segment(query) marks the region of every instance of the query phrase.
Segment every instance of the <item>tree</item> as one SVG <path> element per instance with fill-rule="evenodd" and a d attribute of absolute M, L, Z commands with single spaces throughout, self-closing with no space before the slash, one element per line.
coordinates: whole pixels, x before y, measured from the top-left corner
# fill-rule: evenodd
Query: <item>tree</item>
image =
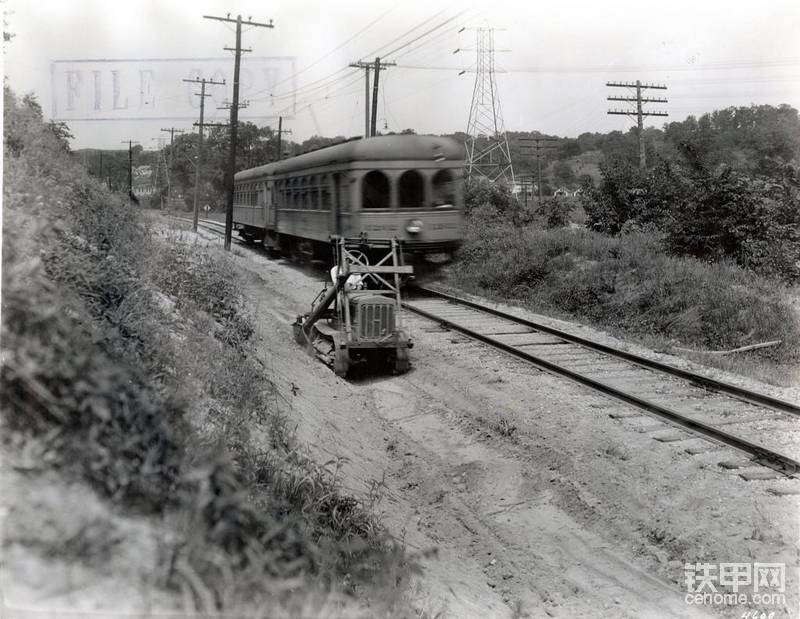
<path fill-rule="evenodd" d="M 333 138 L 328 138 L 318 135 L 314 135 L 300 144 L 299 152 L 306 152 L 319 149 L 333 144 L 345 141 L 347 139 L 341 135 Z"/>
<path fill-rule="evenodd" d="M 670 152 L 676 153 L 697 170 L 710 169 L 725 165 L 733 169 L 751 174 L 774 175 L 784 164 L 800 157 L 800 121 L 797 110 L 790 106 L 753 105 L 748 107 L 732 107 L 702 115 L 699 119 L 690 116 L 685 121 L 669 123 L 665 128 L 665 139 Z"/>
<path fill-rule="evenodd" d="M 49 121 L 46 126 L 53 134 L 59 143 L 62 149 L 67 152 L 70 152 L 70 140 L 74 139 L 74 136 L 65 122 L 61 122 Z"/>
<path fill-rule="evenodd" d="M 793 282 L 800 280 L 800 212 L 796 206 L 800 201 L 800 175 L 797 168 L 786 165 L 783 169 L 784 177 L 781 181 L 754 178 L 727 167 L 709 174 L 696 176 L 693 180 L 692 191 L 686 193 L 676 202 L 664 221 L 665 245 L 672 253 L 687 254 L 709 261 L 731 258 L 741 266 L 770 275 L 776 275 Z"/>
<path fill-rule="evenodd" d="M 581 203 L 587 215 L 586 226 L 599 231 L 611 234 L 618 234 L 629 220 L 637 218 L 643 209 L 642 201 L 645 193 L 643 175 L 637 166 L 626 160 L 611 160 L 601 164 L 602 180 L 596 189 L 584 185 L 584 192 L 581 196 Z"/>
<path fill-rule="evenodd" d="M 495 208 L 499 213 L 506 213 L 511 211 L 518 207 L 518 202 L 511 193 L 510 188 L 505 184 L 497 182 L 492 182 L 483 177 L 477 177 L 467 181 L 465 189 L 465 208 L 468 213 L 479 206 L 488 204 Z"/>
<path fill-rule="evenodd" d="M 578 139 L 566 139 L 559 145 L 558 156 L 562 159 L 566 159 L 580 155 L 582 151 Z"/>
<path fill-rule="evenodd" d="M 555 183 L 560 187 L 565 186 L 572 186 L 575 182 L 575 175 L 571 166 L 566 161 L 556 161 L 553 166 L 553 172 L 552 172 Z"/>

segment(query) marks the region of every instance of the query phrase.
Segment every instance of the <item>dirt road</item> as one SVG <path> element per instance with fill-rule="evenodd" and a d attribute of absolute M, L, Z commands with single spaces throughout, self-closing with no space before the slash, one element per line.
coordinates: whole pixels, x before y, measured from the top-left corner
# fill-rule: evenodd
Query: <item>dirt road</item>
<path fill-rule="evenodd" d="M 414 606 L 432 616 L 595 616 L 607 613 L 623 617 L 740 616 L 745 609 L 776 610 L 776 616 L 797 616 L 798 495 L 773 493 L 798 491 L 798 480 L 774 479 L 747 482 L 718 463 L 742 457 L 694 438 L 676 443 L 661 443 L 653 439 L 672 429 L 645 415 L 612 419 L 609 414 L 632 412 L 623 405 L 596 395 L 421 320 L 407 319 L 417 345 L 412 351 L 412 371 L 402 376 L 369 376 L 345 382 L 294 343 L 290 326 L 296 314 L 305 310 L 321 287 L 322 273 L 235 250 L 246 278 L 266 366 L 272 371 L 282 399 L 289 400 L 298 435 L 318 461 L 340 458 L 343 485 L 362 495 L 379 481 L 382 498 L 379 507 L 389 528 L 417 554 L 423 570 L 410 591 Z M 775 607 L 686 604 L 684 563 L 786 562 L 786 604 Z M 692 456 L 686 447 L 699 447 Z"/>

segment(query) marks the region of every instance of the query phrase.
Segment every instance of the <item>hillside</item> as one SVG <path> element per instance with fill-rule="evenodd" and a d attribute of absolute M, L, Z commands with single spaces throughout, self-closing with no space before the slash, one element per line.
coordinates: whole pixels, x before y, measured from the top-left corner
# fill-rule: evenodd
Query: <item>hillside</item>
<path fill-rule="evenodd" d="M 381 524 L 367 495 L 342 489 L 334 463 L 313 460 L 292 431 L 293 404 L 275 387 L 273 373 L 254 339 L 254 315 L 229 256 L 196 238 L 186 237 L 161 223 L 150 224 L 124 199 L 96 182 L 69 155 L 65 140 L 41 119 L 41 110 L 31 97 L 20 100 L 6 89 L 3 230 L 2 398 L 4 519 L 3 604 L 11 609 L 48 613 L 211 613 L 216 611 L 254 613 L 269 607 L 271 616 L 340 613 L 359 617 L 404 612 L 403 587 L 409 564 L 402 549 Z"/>

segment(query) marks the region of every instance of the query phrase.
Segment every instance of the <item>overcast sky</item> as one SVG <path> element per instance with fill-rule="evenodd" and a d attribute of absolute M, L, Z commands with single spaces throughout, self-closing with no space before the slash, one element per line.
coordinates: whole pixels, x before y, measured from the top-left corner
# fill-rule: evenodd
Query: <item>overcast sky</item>
<path fill-rule="evenodd" d="M 380 130 L 412 128 L 420 134 L 466 130 L 475 76 L 475 31 L 469 28 L 493 26 L 495 39 L 498 94 L 506 129 L 574 136 L 587 131 L 627 130 L 632 122 L 628 117 L 607 115 L 609 95 L 627 95 L 626 90 L 606 87 L 606 81 L 667 84 L 668 90 L 647 90 L 647 96 L 668 98 L 668 104 L 648 104 L 648 109 L 668 111 L 670 118 L 649 117 L 646 123 L 656 125 L 728 106 L 758 103 L 800 105 L 800 4 L 797 0 L 735 1 L 543 1 L 479 0 L 472 2 L 401 0 L 278 1 L 78 0 L 6 0 L 6 29 L 16 36 L 5 45 L 4 66 L 8 82 L 17 93 L 35 92 L 47 115 L 65 119 L 76 137 L 73 147 L 121 148 L 120 140 L 135 139 L 148 148 L 156 147 L 161 128 L 176 127 L 190 131 L 199 111 L 192 87 L 181 80 L 198 76 L 228 80 L 207 101 L 206 120 L 224 121 L 226 112 L 216 108 L 231 97 L 232 54 L 221 49 L 234 44 L 234 26 L 202 17 L 241 14 L 258 22 L 273 20 L 274 28 L 245 28 L 242 45 L 253 49 L 242 58 L 249 82 L 244 95 L 250 106 L 241 113 L 261 124 L 275 124 L 279 114 L 298 142 L 314 134 L 356 136 L 364 129 L 364 72 L 346 65 L 379 56 L 398 65 L 381 72 L 377 119 Z"/>

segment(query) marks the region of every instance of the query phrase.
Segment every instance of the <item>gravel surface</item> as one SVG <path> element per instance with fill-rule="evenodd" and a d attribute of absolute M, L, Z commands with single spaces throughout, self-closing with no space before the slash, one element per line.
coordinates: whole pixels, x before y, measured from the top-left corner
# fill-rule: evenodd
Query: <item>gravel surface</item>
<path fill-rule="evenodd" d="M 753 606 L 693 606 L 685 603 L 684 563 L 786 562 L 786 606 L 765 608 L 781 616 L 797 617 L 798 514 L 800 479 L 744 479 L 742 473 L 768 471 L 760 467 L 724 468 L 719 464 L 747 465 L 740 453 L 687 435 L 673 441 L 676 430 L 664 423 L 417 318 L 406 316 L 417 346 L 411 352 L 412 370 L 403 376 L 371 375 L 344 381 L 294 343 L 290 326 L 296 315 L 306 311 L 322 285 L 322 270 L 296 267 L 236 247 L 235 260 L 244 273 L 265 364 L 271 372 L 300 438 L 317 459 L 342 458 L 342 480 L 351 491 L 362 494 L 377 480 L 384 495 L 379 507 L 390 530 L 416 554 L 422 568 L 409 593 L 416 607 L 432 616 L 595 616 L 605 612 L 624 617 L 740 616 Z M 605 341 L 656 358 L 666 357 L 603 335 Z M 586 334 L 587 328 L 537 316 L 560 328 Z M 792 393 L 762 385 L 751 385 L 789 400 Z"/>

